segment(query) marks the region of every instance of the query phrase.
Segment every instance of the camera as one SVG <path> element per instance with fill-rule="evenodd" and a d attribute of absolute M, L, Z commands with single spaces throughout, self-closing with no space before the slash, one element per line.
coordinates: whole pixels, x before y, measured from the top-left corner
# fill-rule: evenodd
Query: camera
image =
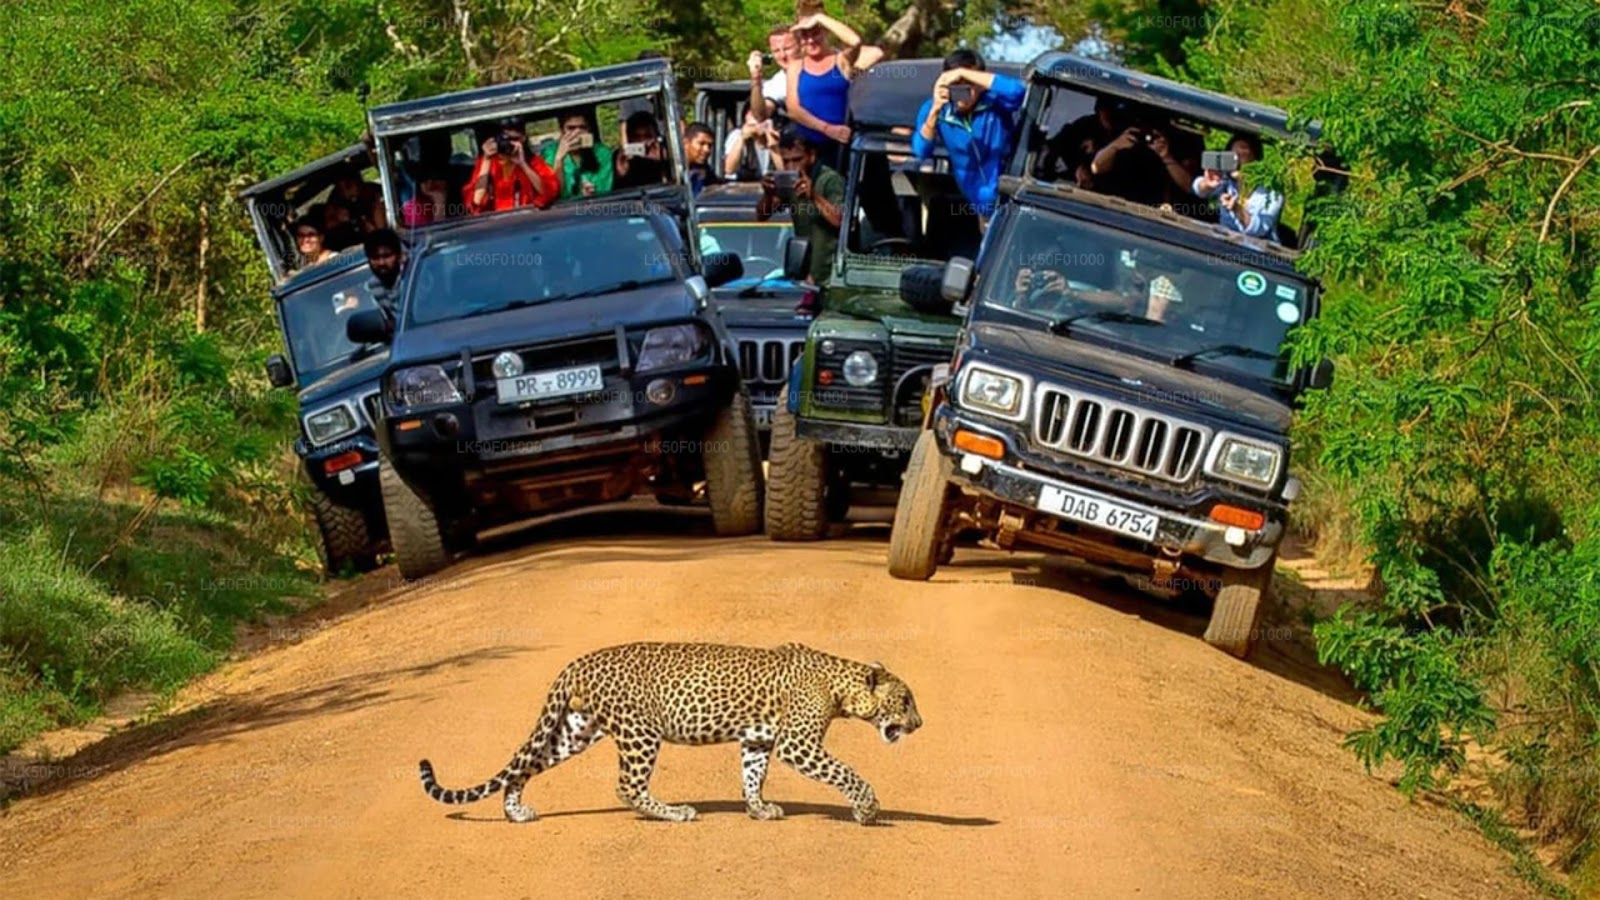
<path fill-rule="evenodd" d="M 1236 172 L 1239 168 L 1237 153 L 1229 151 L 1203 151 L 1202 156 L 1202 169 L 1228 173 Z"/>
<path fill-rule="evenodd" d="M 976 95 L 976 89 L 974 85 L 963 83 L 950 85 L 949 89 L 949 96 L 952 103 L 962 103 L 970 101 Z"/>
<path fill-rule="evenodd" d="M 792 199 L 800 172 L 793 170 L 777 170 L 773 175 L 776 191 L 782 199 Z"/>
<path fill-rule="evenodd" d="M 501 135 L 496 138 L 496 146 L 498 154 L 509 157 L 513 154 L 514 148 L 518 142 L 517 139 L 508 135 Z"/>
<path fill-rule="evenodd" d="M 1027 290 L 1030 295 L 1042 290 L 1051 280 L 1048 272 L 1041 270 L 1031 272 Z"/>

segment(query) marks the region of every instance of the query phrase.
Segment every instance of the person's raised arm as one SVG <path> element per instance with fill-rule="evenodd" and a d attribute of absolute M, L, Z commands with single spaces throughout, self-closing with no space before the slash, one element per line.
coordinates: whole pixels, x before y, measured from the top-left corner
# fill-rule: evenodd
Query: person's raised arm
<path fill-rule="evenodd" d="M 750 110 L 764 111 L 763 118 L 769 117 L 775 109 L 776 104 L 766 98 L 763 92 L 764 82 L 762 78 L 762 55 L 760 50 L 751 51 L 747 64 L 751 80 L 750 94 L 748 101 Z M 773 106 L 773 110 L 766 109 L 769 104 Z"/>
<path fill-rule="evenodd" d="M 918 125 L 912 136 L 912 150 L 915 157 L 921 160 L 929 159 L 932 155 L 934 146 L 937 140 L 937 126 L 938 116 L 948 99 L 948 90 L 945 86 L 936 84 L 934 96 L 924 102 L 918 113 Z"/>

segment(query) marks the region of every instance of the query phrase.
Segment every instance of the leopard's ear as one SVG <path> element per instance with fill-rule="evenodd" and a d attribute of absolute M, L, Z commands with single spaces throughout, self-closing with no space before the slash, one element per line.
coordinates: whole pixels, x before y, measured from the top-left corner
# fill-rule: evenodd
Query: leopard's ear
<path fill-rule="evenodd" d="M 885 671 L 885 669 L 881 662 L 873 661 L 869 666 L 866 675 L 866 686 L 869 691 L 875 691 L 878 685 L 880 677 Z"/>

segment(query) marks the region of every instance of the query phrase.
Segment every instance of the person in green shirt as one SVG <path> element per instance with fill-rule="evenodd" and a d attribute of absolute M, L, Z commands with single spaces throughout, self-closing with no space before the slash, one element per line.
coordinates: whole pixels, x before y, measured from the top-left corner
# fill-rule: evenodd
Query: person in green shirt
<path fill-rule="evenodd" d="M 613 150 L 598 139 L 591 112 L 580 110 L 569 110 L 559 115 L 560 136 L 556 142 L 545 145 L 540 155 L 558 175 L 560 182 L 559 200 L 603 194 L 612 191 L 615 163 Z M 591 141 L 591 147 L 580 146 L 583 140 Z"/>
<path fill-rule="evenodd" d="M 799 172 L 792 194 L 785 196 L 778 191 L 775 174 L 770 172 L 762 179 L 763 195 L 756 208 L 756 219 L 766 221 L 774 213 L 786 207 L 790 210 L 794 236 L 808 240 L 810 244 L 810 270 L 807 281 L 820 287 L 825 286 L 831 275 L 841 227 L 846 184 L 842 174 L 818 160 L 819 147 L 791 124 L 783 130 L 777 145 L 778 169 Z"/>

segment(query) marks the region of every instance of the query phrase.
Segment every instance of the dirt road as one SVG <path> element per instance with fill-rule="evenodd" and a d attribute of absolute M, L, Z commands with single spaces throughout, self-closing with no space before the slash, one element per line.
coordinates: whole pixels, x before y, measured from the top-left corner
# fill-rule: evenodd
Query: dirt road
<path fill-rule="evenodd" d="M 897 583 L 885 573 L 886 527 L 858 524 L 847 538 L 810 546 L 712 538 L 701 514 L 646 506 L 579 515 L 499 540 L 490 555 L 462 562 L 431 582 L 374 597 L 393 569 L 369 575 L 345 617 L 276 636 L 296 639 L 231 666 L 192 691 L 193 712 L 122 740 L 105 771 L 15 803 L 0 821 L 0 892 L 9 897 L 557 896 L 632 897 L 795 895 L 958 897 L 1529 897 L 1504 856 L 1452 813 L 1425 803 L 1408 806 L 1382 778 L 1367 775 L 1337 743 L 1361 718 L 1328 678 L 1273 641 L 1256 664 L 1241 663 L 1202 644 L 1203 617 L 1105 583 L 1063 562 L 965 549 L 927 585 Z M 520 826 L 503 820 L 497 799 L 449 808 L 424 796 L 415 764 L 429 757 L 446 787 L 467 786 L 495 773 L 530 730 L 551 677 L 581 651 L 636 639 L 696 639 L 770 645 L 793 640 L 864 661 L 879 659 L 913 686 L 926 726 L 890 747 L 864 722 L 837 722 L 828 745 L 874 785 L 883 808 L 879 828 L 855 825 L 841 796 L 774 762 L 765 795 L 787 808 L 787 820 L 757 823 L 742 811 L 737 747 L 664 747 L 652 789 L 660 799 L 697 805 L 701 820 L 683 825 L 642 820 L 615 799 L 616 754 L 609 740 L 531 782 L 526 797 L 542 819 Z"/>

